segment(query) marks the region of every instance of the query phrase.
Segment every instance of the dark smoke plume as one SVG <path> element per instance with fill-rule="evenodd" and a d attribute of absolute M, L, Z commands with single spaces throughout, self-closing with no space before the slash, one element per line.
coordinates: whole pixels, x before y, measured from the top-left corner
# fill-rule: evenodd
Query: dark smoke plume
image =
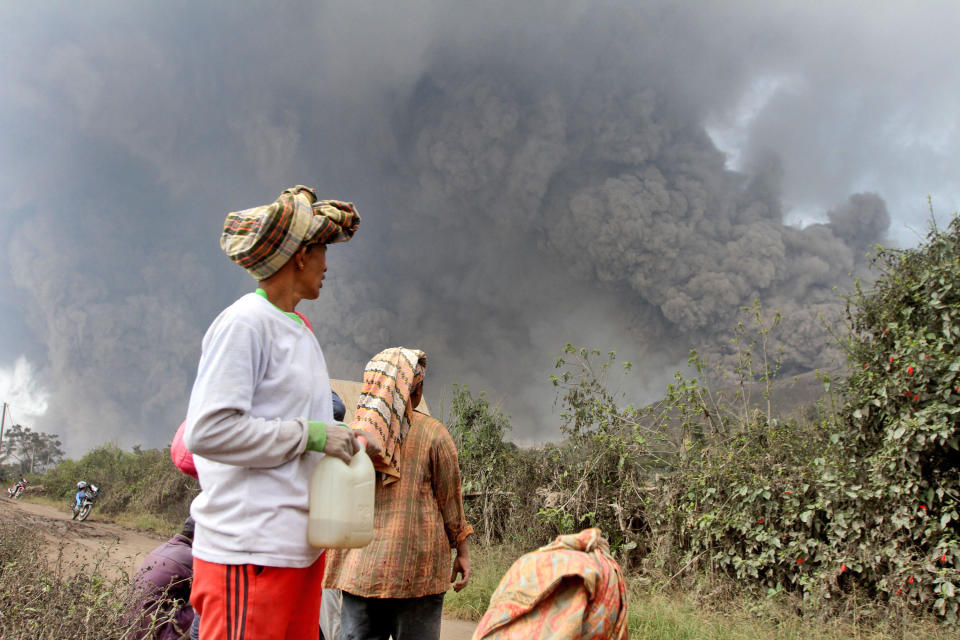
<path fill-rule="evenodd" d="M 11 282 L 3 303 L 25 310 L 18 332 L 41 340 L 50 409 L 36 427 L 61 433 L 72 453 L 104 440 L 157 446 L 168 442 L 185 409 L 203 332 L 216 313 L 254 284 L 219 252 L 216 241 L 225 212 L 271 201 L 286 185 L 315 184 L 324 196 L 356 201 L 364 221 L 354 241 L 331 249 L 329 278 L 319 300 L 302 306 L 314 322 L 334 377 L 359 379 L 366 358 L 389 345 L 419 347 L 430 356 L 427 396 L 436 411 L 454 381 L 486 393 L 514 417 L 515 437 L 524 442 L 558 436 L 549 373 L 565 342 L 618 351 L 636 366 L 631 401 L 654 401 L 691 346 L 721 357 L 740 308 L 756 300 L 785 314 L 781 335 L 787 373 L 821 367 L 831 359 L 822 323 L 838 320 L 843 306 L 833 289 L 867 273 L 865 254 L 886 236 L 891 217 L 880 195 L 828 189 L 834 207 L 803 228 L 785 224 L 785 195 L 796 159 L 764 148 L 784 128 L 770 115 L 744 148 L 745 165 L 736 171 L 704 127 L 709 116 L 732 109 L 759 74 L 809 72 L 819 83 L 823 60 L 799 55 L 816 20 L 804 14 L 801 29 L 778 14 L 723 9 L 711 2 L 685 9 L 669 2 L 458 3 L 422 1 L 401 10 L 392 4 L 281 2 L 267 10 L 243 10 L 230 3 L 161 3 L 122 7 L 95 16 L 61 5 L 38 12 L 7 8 L 24 28 L 0 45 L 7 97 L 0 109 L 20 156 L 0 173 Z"/>
<path fill-rule="evenodd" d="M 832 289 L 855 273 L 865 276 L 867 247 L 882 239 L 890 222 L 883 201 L 874 194 L 859 194 L 828 214 L 829 222 L 800 229 L 784 225 L 778 193 L 778 169 L 774 161 L 751 176 L 731 171 L 700 125 L 651 89 L 580 78 L 571 92 L 569 72 L 530 85 L 522 72 L 502 67 L 492 74 L 481 64 L 453 65 L 448 57 L 440 67 L 426 71 L 408 100 L 398 107 L 388 130 L 399 134 L 379 143 L 393 152 L 388 173 L 402 177 L 392 191 L 397 206 L 387 223 L 389 241 L 371 261 L 412 267 L 400 288 L 394 278 L 371 278 L 368 299 L 357 324 L 350 323 L 352 304 L 316 305 L 320 324 L 347 328 L 337 339 L 346 359 L 357 358 L 391 336 L 419 342 L 426 349 L 442 352 L 443 371 L 489 371 L 509 407 L 534 425 L 545 388 L 528 378 L 569 340 L 602 348 L 625 346 L 639 354 L 648 374 L 681 361 L 688 346 L 720 355 L 741 308 L 756 300 L 784 312 L 784 371 L 796 373 L 829 364 L 824 324 L 839 320 L 843 303 Z M 533 360 L 539 367 L 516 366 Z"/>

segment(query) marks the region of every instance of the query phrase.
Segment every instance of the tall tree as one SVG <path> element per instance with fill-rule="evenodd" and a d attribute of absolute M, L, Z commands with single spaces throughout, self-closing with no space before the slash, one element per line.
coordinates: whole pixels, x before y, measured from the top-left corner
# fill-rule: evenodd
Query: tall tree
<path fill-rule="evenodd" d="M 0 454 L 0 461 L 7 462 L 12 459 L 19 468 L 20 472 L 43 472 L 51 465 L 58 464 L 63 458 L 62 443 L 57 435 L 34 431 L 28 427 L 17 424 L 12 426 L 5 436 Z"/>

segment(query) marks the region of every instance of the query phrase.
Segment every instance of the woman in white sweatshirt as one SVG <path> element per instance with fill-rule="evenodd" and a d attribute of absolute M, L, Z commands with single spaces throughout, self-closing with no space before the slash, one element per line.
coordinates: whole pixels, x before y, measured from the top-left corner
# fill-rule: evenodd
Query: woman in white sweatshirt
<path fill-rule="evenodd" d="M 204 336 L 197 376 L 190 397 L 184 439 L 194 458 L 202 490 L 192 504 L 191 515 L 195 518 L 193 605 L 201 619 L 200 640 L 292 639 L 317 635 L 324 557 L 307 543 L 309 475 L 323 454 L 347 460 L 362 446 L 377 449 L 334 420 L 329 377 L 320 345 L 294 309 L 301 300 L 318 298 L 326 270 L 326 245 L 351 239 L 361 220 L 350 203 L 317 200 L 314 190 L 300 186 L 285 190 L 273 204 L 228 214 L 220 243 L 226 254 L 255 278 L 260 286 L 220 312 Z"/>

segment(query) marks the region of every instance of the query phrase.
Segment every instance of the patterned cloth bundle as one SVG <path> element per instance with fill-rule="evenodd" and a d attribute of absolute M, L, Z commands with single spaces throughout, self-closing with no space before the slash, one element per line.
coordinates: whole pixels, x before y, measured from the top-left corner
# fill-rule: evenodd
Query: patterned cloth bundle
<path fill-rule="evenodd" d="M 610 554 L 608 544 L 598 528 L 589 528 L 577 534 L 559 536 L 554 542 L 519 558 L 503 577 L 491 598 L 490 605 L 474 633 L 473 640 L 541 640 L 610 639 L 619 640 L 627 638 L 627 617 L 626 588 L 620 567 Z"/>
<path fill-rule="evenodd" d="M 419 350 L 397 347 L 384 350 L 372 358 L 365 367 L 361 393 L 351 426 L 376 436 L 382 447 L 382 453 L 373 460 L 376 469 L 384 474 L 383 481 L 386 486 L 400 479 L 400 457 L 401 445 L 410 425 L 409 418 L 413 410 L 409 402 L 411 392 L 423 379 L 427 364 L 425 352 Z"/>

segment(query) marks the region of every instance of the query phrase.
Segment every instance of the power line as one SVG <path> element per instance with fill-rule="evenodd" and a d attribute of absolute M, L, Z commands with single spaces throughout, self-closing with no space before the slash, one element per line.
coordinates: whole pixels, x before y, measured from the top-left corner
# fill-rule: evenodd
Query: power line
<path fill-rule="evenodd" d="M 23 427 L 24 426 L 16 421 L 12 414 L 12 405 L 5 401 L 3 401 L 3 419 L 0 423 L 0 454 L 2 454 L 3 439 L 6 432 L 6 424 L 8 416 L 11 427 L 15 426 L 19 426 Z"/>
<path fill-rule="evenodd" d="M 11 427 L 19 424 L 13 416 L 12 411 L 13 406 L 8 403 L 4 403 L 6 410 L 6 420 L 7 424 Z"/>
<path fill-rule="evenodd" d="M 13 407 L 19 410 L 23 410 L 26 414 L 32 415 L 36 415 L 30 408 L 20 405 L 14 404 L 4 400 L 0 400 L 4 404 L 9 408 Z"/>

